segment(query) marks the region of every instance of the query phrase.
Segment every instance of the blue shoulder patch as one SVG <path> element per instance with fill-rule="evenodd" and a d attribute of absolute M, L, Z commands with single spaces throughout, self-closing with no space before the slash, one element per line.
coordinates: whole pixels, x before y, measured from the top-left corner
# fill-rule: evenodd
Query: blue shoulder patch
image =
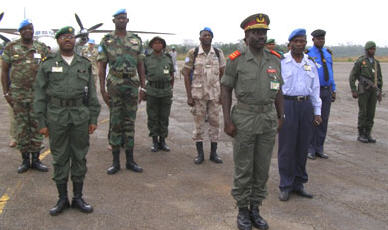
<path fill-rule="evenodd" d="M 98 51 L 100 54 L 103 50 L 102 46 L 100 44 L 98 47 Z"/>

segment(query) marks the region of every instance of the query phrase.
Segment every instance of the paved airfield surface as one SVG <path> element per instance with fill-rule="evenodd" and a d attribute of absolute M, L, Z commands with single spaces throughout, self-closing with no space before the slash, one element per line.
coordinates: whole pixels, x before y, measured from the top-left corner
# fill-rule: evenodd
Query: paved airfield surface
<path fill-rule="evenodd" d="M 57 202 L 57 190 L 52 179 L 52 158 L 49 153 L 42 161 L 51 167 L 49 173 L 42 173 L 32 170 L 22 174 L 15 173 L 22 159 L 17 150 L 8 148 L 9 134 L 8 108 L 5 99 L 0 100 L 0 117 L 2 125 L 0 131 L 0 230 L 29 229 L 33 230 L 44 229 L 77 230 L 102 229 L 159 230 L 222 230 L 237 229 L 236 222 L 237 209 L 230 193 L 233 172 L 232 149 L 232 140 L 222 132 L 219 145 L 219 152 L 225 164 L 217 165 L 209 161 L 210 144 L 206 141 L 204 145 L 206 160 L 202 165 L 194 165 L 195 147 L 191 139 L 193 125 L 192 116 L 187 105 L 183 80 L 177 77 L 174 92 L 174 99 L 170 120 L 170 131 L 167 142 L 173 151 L 150 153 L 151 140 L 148 136 L 144 101 L 139 107 L 136 120 L 135 161 L 144 168 L 143 174 L 137 174 L 124 168 L 114 176 L 106 175 L 106 169 L 111 165 L 112 155 L 107 149 L 108 111 L 106 105 L 102 105 L 98 128 L 91 138 L 91 143 L 88 155 L 88 168 L 84 189 L 84 199 L 94 206 L 94 213 L 87 214 L 71 209 L 56 217 L 49 216 L 48 210 Z M 348 76 L 353 63 L 335 63 L 334 69 L 337 86 L 337 100 L 332 106 L 329 128 L 325 151 L 329 156 L 328 160 L 318 159 L 307 163 L 309 179 L 306 189 L 314 194 L 314 199 L 305 199 L 294 196 L 287 202 L 279 202 L 278 197 L 278 188 L 279 178 L 277 166 L 277 146 L 273 153 L 268 189 L 269 194 L 261 209 L 262 216 L 268 220 L 271 230 L 311 230 L 336 229 L 347 230 L 360 229 L 367 230 L 388 229 L 388 97 L 384 98 L 382 103 L 377 106 L 373 135 L 377 140 L 377 144 L 363 144 L 356 141 L 357 130 L 356 126 L 358 109 L 356 100 L 352 99 L 348 84 Z M 388 64 L 382 63 L 382 70 L 385 84 L 388 82 Z M 125 158 L 122 150 L 120 166 L 124 166 Z M 69 183 L 70 200 L 72 195 L 71 183 Z M 46 153 L 48 153 L 48 143 L 45 139 Z M 387 95 L 387 85 L 384 91 Z"/>

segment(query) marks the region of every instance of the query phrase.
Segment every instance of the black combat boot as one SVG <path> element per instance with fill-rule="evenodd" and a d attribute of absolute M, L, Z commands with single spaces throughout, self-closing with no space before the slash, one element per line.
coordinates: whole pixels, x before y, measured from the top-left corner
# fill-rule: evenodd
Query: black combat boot
<path fill-rule="evenodd" d="M 365 132 L 366 134 L 365 129 L 359 129 L 359 135 L 357 139 L 359 141 L 363 143 L 368 143 L 368 137 L 367 139 Z"/>
<path fill-rule="evenodd" d="M 210 159 L 212 161 L 215 163 L 223 163 L 222 159 L 218 156 L 217 151 L 217 142 L 211 142 L 211 146 Z"/>
<path fill-rule="evenodd" d="M 243 207 L 245 208 L 239 208 L 239 210 L 237 218 L 237 226 L 239 230 L 251 230 L 252 228 L 252 223 L 250 217 L 250 213 L 248 207 Z"/>
<path fill-rule="evenodd" d="M 32 155 L 32 157 L 31 168 L 35 169 L 41 172 L 48 172 L 48 167 L 41 162 L 39 158 L 40 154 L 40 152 L 35 152 L 31 153 Z"/>
<path fill-rule="evenodd" d="M 258 204 L 251 204 L 250 207 L 250 216 L 252 223 L 252 225 L 256 228 L 264 230 L 267 230 L 269 227 L 266 221 L 260 216 Z"/>
<path fill-rule="evenodd" d="M 80 183 L 73 182 L 73 190 L 74 198 L 73 196 L 71 207 L 79 209 L 80 211 L 85 213 L 89 213 L 93 212 L 93 207 L 89 204 L 84 201 L 82 197 L 83 184 L 82 182 Z"/>
<path fill-rule="evenodd" d="M 22 163 L 18 168 L 18 173 L 23 173 L 27 171 L 30 167 L 30 157 L 28 152 L 24 153 L 21 153 L 22 157 Z"/>
<path fill-rule="evenodd" d="M 169 152 L 170 150 L 170 149 L 166 143 L 165 141 L 165 137 L 161 137 L 160 135 L 159 140 L 159 148 L 164 151 Z"/>
<path fill-rule="evenodd" d="M 139 167 L 135 161 L 134 162 L 133 152 L 133 148 L 132 148 L 125 151 L 126 155 L 126 168 L 135 172 L 141 173 L 143 170 L 140 166 Z"/>
<path fill-rule="evenodd" d="M 152 143 L 151 150 L 152 152 L 156 152 L 159 151 L 159 147 L 158 138 L 157 136 L 153 136 L 152 139 Z"/>
<path fill-rule="evenodd" d="M 64 210 L 70 207 L 70 206 L 67 194 L 67 184 L 56 184 L 59 196 L 59 200 L 58 200 L 56 205 L 51 209 L 49 211 L 50 215 L 55 216 L 59 214 Z"/>
<path fill-rule="evenodd" d="M 376 139 L 374 139 L 371 135 L 371 130 L 370 129 L 366 129 L 365 135 L 368 141 L 368 143 L 376 143 Z"/>
<path fill-rule="evenodd" d="M 108 168 L 107 173 L 107 174 L 111 175 L 117 173 L 120 169 L 120 149 L 116 150 L 112 150 L 113 159 L 112 166 Z"/>
<path fill-rule="evenodd" d="M 194 163 L 197 164 L 201 164 L 204 160 L 203 142 L 196 142 L 197 156 L 194 160 Z"/>

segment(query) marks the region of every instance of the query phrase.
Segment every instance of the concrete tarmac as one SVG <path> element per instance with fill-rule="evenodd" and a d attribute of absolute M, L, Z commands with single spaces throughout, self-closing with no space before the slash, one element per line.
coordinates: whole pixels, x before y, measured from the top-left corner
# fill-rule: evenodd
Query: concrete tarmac
<path fill-rule="evenodd" d="M 20 153 L 15 149 L 8 148 L 9 136 L 8 106 L 3 98 L 0 102 L 0 119 L 2 124 L 0 138 L 0 230 L 26 229 L 37 230 L 43 229 L 74 230 L 125 230 L 228 230 L 237 229 L 236 222 L 237 209 L 234 201 L 230 194 L 233 172 L 232 147 L 232 139 L 225 135 L 222 128 L 219 146 L 219 152 L 225 164 L 215 164 L 209 161 L 210 144 L 207 140 L 204 145 L 206 160 L 202 165 L 194 165 L 195 146 L 192 140 L 193 120 L 187 104 L 183 80 L 178 77 L 174 90 L 174 98 L 170 120 L 169 136 L 167 140 L 172 152 L 150 152 L 151 140 L 146 126 L 147 116 L 145 110 L 145 101 L 140 104 L 136 119 L 135 161 L 145 169 L 141 175 L 125 169 L 125 155 L 121 153 L 121 171 L 115 175 L 106 175 L 106 169 L 111 165 L 112 155 L 107 149 L 108 145 L 107 138 L 109 113 L 103 100 L 98 129 L 91 137 L 90 149 L 87 158 L 88 171 L 86 177 L 84 189 L 84 199 L 94 207 L 94 213 L 85 214 L 71 208 L 55 218 L 49 215 L 48 210 L 57 203 L 57 191 L 54 183 L 51 179 L 53 171 L 51 154 L 47 155 L 42 161 L 51 167 L 47 174 L 31 170 L 23 174 L 17 174 L 17 168 L 21 161 Z M 352 99 L 348 83 L 348 76 L 353 63 L 334 63 L 334 69 L 337 86 L 337 100 L 332 106 L 328 135 L 324 151 L 329 155 L 329 159 L 308 160 L 307 167 L 309 181 L 306 185 L 306 190 L 314 194 L 313 200 L 292 196 L 288 202 L 278 201 L 278 189 L 279 177 L 277 165 L 277 146 L 273 153 L 268 189 L 269 194 L 261 209 L 261 215 L 266 219 L 273 230 L 352 230 L 356 229 L 371 230 L 388 229 L 388 121 L 387 117 L 388 107 L 387 96 L 377 107 L 373 136 L 378 139 L 376 144 L 363 144 L 356 141 L 357 133 L 357 101 Z M 387 83 L 388 64 L 382 62 L 382 71 Z M 69 197 L 72 197 L 72 186 L 69 182 Z M 46 152 L 49 146 L 45 139 Z M 387 94 L 386 86 L 383 93 Z"/>

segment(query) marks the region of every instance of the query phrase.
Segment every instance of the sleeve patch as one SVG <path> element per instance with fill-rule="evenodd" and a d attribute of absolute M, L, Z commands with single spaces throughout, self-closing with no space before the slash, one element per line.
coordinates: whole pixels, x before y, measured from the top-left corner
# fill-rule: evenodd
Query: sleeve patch
<path fill-rule="evenodd" d="M 234 51 L 231 55 L 230 53 L 229 58 L 231 60 L 233 60 L 240 56 L 242 54 L 238 51 L 240 50 L 238 50 Z"/>

